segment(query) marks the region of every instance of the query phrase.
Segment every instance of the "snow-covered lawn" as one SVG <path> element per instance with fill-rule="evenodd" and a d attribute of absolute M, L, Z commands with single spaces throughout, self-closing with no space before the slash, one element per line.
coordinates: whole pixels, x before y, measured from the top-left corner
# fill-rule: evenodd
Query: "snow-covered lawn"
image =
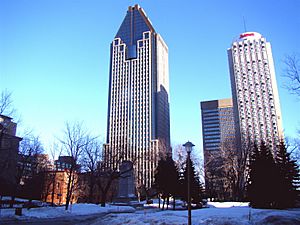
<path fill-rule="evenodd" d="M 180 225 L 187 224 L 187 210 L 181 210 L 176 211 L 170 210 L 166 210 L 162 211 L 156 208 L 146 208 L 143 210 L 135 210 L 134 208 L 127 206 L 117 206 L 107 205 L 107 207 L 100 207 L 99 205 L 89 204 L 73 204 L 70 210 L 66 211 L 61 207 L 50 208 L 52 207 L 34 208 L 29 210 L 23 209 L 23 216 L 19 217 L 19 219 L 40 218 L 54 218 L 67 216 L 69 217 L 73 216 L 88 215 L 100 213 L 104 213 L 115 212 L 105 216 L 101 222 L 103 224 L 120 225 L 127 224 L 131 225 L 135 224 L 140 225 L 144 224 L 153 225 L 159 224 L 170 225 Z M 218 225 L 225 224 L 240 224 L 244 225 L 257 224 L 300 224 L 300 209 L 279 210 L 259 209 L 253 209 L 249 207 L 247 203 L 227 202 L 224 203 L 214 202 L 208 204 L 210 208 L 207 208 L 192 210 L 192 225 L 205 224 L 214 224 Z M 14 210 L 10 209 L 1 209 L 1 217 L 14 217 Z M 156 203 L 151 206 L 156 206 Z"/>
<path fill-rule="evenodd" d="M 253 209 L 249 207 L 247 203 L 228 202 L 222 203 L 215 202 L 208 205 L 211 207 L 196 210 L 192 210 L 192 225 L 208 224 L 219 225 L 223 224 L 232 225 L 268 224 L 274 224 L 278 225 L 287 224 L 295 225 L 300 224 L 300 209 L 280 210 L 275 210 Z M 187 224 L 187 210 L 174 211 L 170 210 L 162 211 L 146 210 L 140 211 L 136 211 L 135 213 L 127 214 L 108 214 L 103 221 L 105 224 L 124 225 L 122 224 L 134 225 L 132 224 L 141 225 L 147 224 L 150 225 L 182 225 Z"/>
<path fill-rule="evenodd" d="M 91 204 L 74 204 L 66 211 L 64 207 L 49 207 L 33 208 L 28 210 L 23 208 L 22 212 L 22 216 L 16 216 L 14 215 L 15 211 L 14 209 L 2 209 L 1 211 L 0 218 L 7 217 L 15 217 L 20 219 L 25 218 L 23 219 L 34 218 L 56 218 L 60 217 L 69 216 L 67 217 L 73 216 L 88 215 L 102 213 L 110 213 L 115 212 L 113 213 L 124 212 L 131 213 L 135 211 L 135 209 L 131 207 L 127 206 L 114 206 L 108 205 L 105 207 L 100 207 L 99 205 Z"/>

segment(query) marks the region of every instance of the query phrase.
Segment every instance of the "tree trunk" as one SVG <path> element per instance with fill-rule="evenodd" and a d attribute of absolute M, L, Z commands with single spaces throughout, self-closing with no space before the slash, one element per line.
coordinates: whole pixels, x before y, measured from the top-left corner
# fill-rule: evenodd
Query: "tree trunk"
<path fill-rule="evenodd" d="M 11 208 L 13 208 L 13 204 L 15 200 L 15 196 L 11 196 L 10 207 Z"/>
<path fill-rule="evenodd" d="M 99 183 L 99 187 L 101 191 L 101 197 L 100 201 L 101 207 L 105 207 L 106 200 L 108 191 L 109 191 L 111 184 L 113 180 L 114 179 L 110 179 L 107 183 L 104 189 L 102 185 L 101 187 L 101 183 Z"/>
<path fill-rule="evenodd" d="M 54 206 L 54 202 L 55 188 L 55 180 L 52 184 L 52 188 L 51 201 L 51 206 L 53 207 Z"/>
<path fill-rule="evenodd" d="M 173 195 L 173 210 L 175 210 L 175 197 Z"/>
<path fill-rule="evenodd" d="M 66 199 L 66 203 L 65 210 L 68 210 L 69 205 L 72 193 L 72 189 L 73 177 L 73 169 L 71 166 L 70 170 L 70 174 L 68 178 L 67 193 Z"/>
<path fill-rule="evenodd" d="M 101 207 L 105 207 L 106 205 L 106 194 L 103 194 L 103 192 L 100 200 Z"/>
<path fill-rule="evenodd" d="M 159 209 L 161 206 L 161 199 L 159 195 L 158 194 L 159 205 Z"/>
<path fill-rule="evenodd" d="M 93 191 L 94 185 L 95 181 L 94 183 L 94 176 L 92 172 L 91 174 L 90 180 L 89 191 L 89 203 L 92 203 L 93 201 Z"/>
<path fill-rule="evenodd" d="M 167 198 L 167 211 L 169 208 L 168 209 L 169 206 L 169 195 Z"/>

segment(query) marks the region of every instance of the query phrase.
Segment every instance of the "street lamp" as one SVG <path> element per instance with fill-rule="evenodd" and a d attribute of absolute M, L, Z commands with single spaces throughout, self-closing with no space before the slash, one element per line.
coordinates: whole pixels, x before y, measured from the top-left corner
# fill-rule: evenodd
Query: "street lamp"
<path fill-rule="evenodd" d="M 187 181 L 188 185 L 188 225 L 191 225 L 191 202 L 190 185 L 190 156 L 192 149 L 195 145 L 193 144 L 189 141 L 187 142 L 183 145 L 185 148 L 188 155 L 187 156 L 187 169 L 188 183 Z"/>

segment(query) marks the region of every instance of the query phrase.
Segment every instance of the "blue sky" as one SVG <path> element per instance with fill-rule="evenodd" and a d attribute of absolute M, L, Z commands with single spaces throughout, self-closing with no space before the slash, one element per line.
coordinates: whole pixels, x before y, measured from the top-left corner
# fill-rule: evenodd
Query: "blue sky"
<path fill-rule="evenodd" d="M 12 92 L 14 104 L 22 120 L 19 126 L 19 131 L 30 128 L 40 137 L 47 147 L 55 137 L 60 135 L 66 121 L 83 121 L 87 129 L 104 140 L 106 136 L 106 127 L 110 44 L 126 14 L 128 6 L 138 4 L 145 10 L 157 32 L 161 34 L 169 48 L 171 139 L 173 145 L 182 144 L 189 140 L 193 142 L 198 153 L 202 150 L 200 107 L 200 101 L 211 100 L 231 97 L 229 72 L 226 50 L 237 36 L 244 31 L 243 17 L 245 18 L 247 31 L 256 31 L 265 36 L 272 46 L 282 111 L 283 121 L 286 136 L 295 136 L 297 128 L 300 128 L 300 102 L 282 87 L 285 80 L 282 76 L 284 65 L 282 61 L 287 54 L 300 53 L 299 39 L 300 35 L 300 1 L 296 0 L 261 1 L 257 0 L 249 1 L 205 1 L 193 0 L 185 1 L 153 0 L 135 1 L 117 0 L 111 1 L 83 0 L 0 0 L 0 91 L 6 89 Z"/>

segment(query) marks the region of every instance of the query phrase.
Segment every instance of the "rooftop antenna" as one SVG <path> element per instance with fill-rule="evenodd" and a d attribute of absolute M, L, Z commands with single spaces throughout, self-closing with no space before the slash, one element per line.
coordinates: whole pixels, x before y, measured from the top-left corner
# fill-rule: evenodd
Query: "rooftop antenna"
<path fill-rule="evenodd" d="M 243 19 L 244 29 L 246 33 L 247 31 L 246 24 L 245 17 L 243 15 Z"/>

